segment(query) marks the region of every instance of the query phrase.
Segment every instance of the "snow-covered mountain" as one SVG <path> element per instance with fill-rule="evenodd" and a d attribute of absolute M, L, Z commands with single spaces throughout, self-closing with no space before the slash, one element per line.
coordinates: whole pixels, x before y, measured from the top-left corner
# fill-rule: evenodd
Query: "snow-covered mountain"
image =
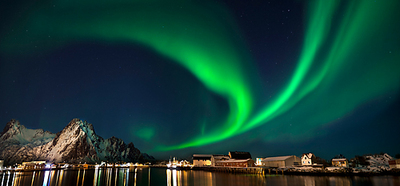
<path fill-rule="evenodd" d="M 141 153 L 138 149 L 134 147 L 133 143 L 125 144 L 123 140 L 113 137 L 105 140 L 96 134 L 94 130 L 93 125 L 78 119 L 73 119 L 62 131 L 56 134 L 45 132 L 41 129 L 27 129 L 16 120 L 9 121 L 0 136 L 0 159 L 4 159 L 9 164 L 16 163 L 20 163 L 24 161 L 39 160 L 44 160 L 52 162 L 97 162 L 104 161 L 115 162 L 119 161 L 130 162 L 135 162 L 155 159 L 145 153 Z"/>
<path fill-rule="evenodd" d="M 391 156 L 386 153 L 382 153 L 384 154 L 368 155 L 365 156 L 366 161 L 370 164 L 371 167 L 384 167 L 389 168 L 389 161 L 394 159 Z"/>
<path fill-rule="evenodd" d="M 0 136 L 0 159 L 5 159 L 7 163 L 9 159 L 14 159 L 9 163 L 20 162 L 21 160 L 25 160 L 29 161 L 37 157 L 36 156 L 33 151 L 34 148 L 45 144 L 53 140 L 56 135 L 52 133 L 47 131 L 43 131 L 42 129 L 28 129 L 15 120 L 11 120 L 11 121 L 7 123 L 3 131 Z"/>

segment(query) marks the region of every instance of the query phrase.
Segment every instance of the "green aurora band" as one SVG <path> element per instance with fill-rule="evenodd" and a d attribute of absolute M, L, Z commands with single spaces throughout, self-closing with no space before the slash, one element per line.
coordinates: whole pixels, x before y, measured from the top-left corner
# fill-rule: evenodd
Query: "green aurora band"
<path fill-rule="evenodd" d="M 290 81 L 275 100 L 270 103 L 246 124 L 245 130 L 265 124 L 291 109 L 296 105 L 294 113 L 304 110 L 316 109 L 305 115 L 297 114 L 303 121 L 296 121 L 302 124 L 289 129 L 291 135 L 306 138 L 315 135 L 314 129 L 318 126 L 326 124 L 344 116 L 359 106 L 378 96 L 382 95 L 386 92 L 398 92 L 400 80 L 400 72 L 399 37 L 396 33 L 400 31 L 399 25 L 389 20 L 400 16 L 395 7 L 399 7 L 399 1 L 376 2 L 372 1 L 353 1 L 349 2 L 331 1 L 311 1 L 310 5 L 309 24 L 307 28 L 303 48 L 298 65 Z M 281 135 L 271 132 L 266 135 L 266 140 L 273 140 Z M 279 127 L 279 124 L 271 125 L 270 129 Z M 342 10 L 337 10 L 341 5 L 346 8 Z"/>
<path fill-rule="evenodd" d="M 332 20 L 334 10 L 338 7 L 340 1 L 317 1 L 312 3 L 309 28 L 308 26 L 305 41 L 297 69 L 288 85 L 282 92 L 275 101 L 270 104 L 246 126 L 250 127 L 257 125 L 262 124 L 285 111 L 289 109 L 312 91 L 334 91 L 332 85 L 341 84 L 341 88 L 347 87 L 342 91 L 348 91 L 341 97 L 336 97 L 338 101 L 343 100 L 346 102 L 350 101 L 346 110 L 352 109 L 361 103 L 371 98 L 394 88 L 398 89 L 399 77 L 399 46 L 395 45 L 398 36 L 390 35 L 395 33 L 399 30 L 399 26 L 390 24 L 387 20 L 396 17 L 395 8 L 399 3 L 396 1 L 381 2 L 377 3 L 373 1 L 353 1 L 348 4 L 342 20 Z M 356 74 L 364 77 L 354 77 L 343 82 L 341 76 L 349 77 L 349 73 L 358 72 L 357 65 L 361 66 L 364 65 L 368 66 L 367 71 Z M 307 74 L 310 70 L 313 62 L 316 63 L 317 68 L 312 70 L 317 72 Z M 335 25 L 337 28 L 330 28 L 332 21 L 336 21 L 340 23 Z M 358 92 L 371 86 L 374 86 L 362 94 Z M 342 113 L 334 115 L 331 119 L 342 115 L 348 111 L 343 111 Z M 356 96 L 349 96 L 350 92 L 354 92 Z M 369 82 L 363 82 L 368 79 L 374 79 Z M 319 53 L 318 49 L 326 48 Z M 387 40 L 393 36 L 393 41 Z M 317 59 L 318 54 L 322 56 Z M 351 97 L 354 99 L 347 100 Z M 358 86 L 350 87 L 358 84 Z"/>
<path fill-rule="evenodd" d="M 175 1 L 171 2 L 159 1 L 94 1 L 61 1 L 54 3 L 42 4 L 27 14 L 28 20 L 18 34 L 19 41 L 7 41 L 8 45 L 3 45 L 2 49 L 11 53 L 25 47 L 25 50 L 51 50 L 56 44 L 50 41 L 57 41 L 62 46 L 77 40 L 92 39 L 101 39 L 113 42 L 138 42 L 179 63 L 185 67 L 197 77 L 208 88 L 226 98 L 230 108 L 230 113 L 224 124 L 202 137 L 189 143 L 173 148 L 181 148 L 206 144 L 225 139 L 238 133 L 251 112 L 253 102 L 251 93 L 250 80 L 246 74 L 247 64 L 252 59 L 248 55 L 240 51 L 246 51 L 243 42 L 237 39 L 240 34 L 229 13 L 219 4 L 212 3 L 185 1 Z M 9 43 L 18 43 L 17 50 Z M 25 45 L 27 40 L 32 42 Z"/>
<path fill-rule="evenodd" d="M 240 32 L 228 11 L 221 5 L 209 2 L 177 0 L 168 3 L 160 0 L 106 1 L 59 0 L 51 3 L 47 2 L 35 6 L 27 13 L 25 18 L 16 18 L 16 29 L 8 33 L 16 36 L 2 39 L 1 48 L 3 53 L 18 55 L 18 51 L 30 52 L 51 50 L 55 45 L 61 47 L 76 41 L 95 39 L 101 39 L 111 42 L 136 42 L 144 45 L 184 66 L 210 90 L 226 98 L 230 110 L 225 122 L 211 130 L 200 129 L 202 134 L 186 142 L 173 146 L 160 146 L 157 150 L 172 150 L 205 145 L 223 140 L 261 126 L 268 126 L 271 130 L 266 136 L 266 140 L 272 140 L 282 136 L 274 131 L 282 126 L 274 120 L 288 112 L 300 113 L 310 107 L 317 108 L 304 122 L 310 131 L 341 117 L 371 99 L 388 91 L 397 91 L 400 81 L 400 54 L 398 42 L 399 24 L 395 22 L 391 24 L 389 20 L 400 16 L 396 8 L 400 4 L 397 0 L 377 2 L 367 0 L 346 2 L 336 1 L 309 1 L 307 20 L 304 42 L 297 66 L 290 80 L 272 102 L 260 103 L 256 100 L 250 74 L 252 69 L 252 58 L 246 51 L 245 43 L 240 40 Z M 304 131 L 298 127 L 290 128 L 292 135 L 301 135 Z M 264 105 L 260 111 L 255 111 L 255 103 Z M 150 130 L 151 136 L 143 137 L 149 140 L 155 134 Z"/>

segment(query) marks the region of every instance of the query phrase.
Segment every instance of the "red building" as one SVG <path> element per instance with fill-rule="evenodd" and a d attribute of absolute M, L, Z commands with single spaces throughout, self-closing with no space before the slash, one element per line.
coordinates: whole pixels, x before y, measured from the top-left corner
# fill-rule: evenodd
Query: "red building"
<path fill-rule="evenodd" d="M 219 161 L 215 162 L 215 166 L 228 167 L 253 167 L 254 165 L 254 160 L 250 159 L 229 159 L 231 160 Z"/>

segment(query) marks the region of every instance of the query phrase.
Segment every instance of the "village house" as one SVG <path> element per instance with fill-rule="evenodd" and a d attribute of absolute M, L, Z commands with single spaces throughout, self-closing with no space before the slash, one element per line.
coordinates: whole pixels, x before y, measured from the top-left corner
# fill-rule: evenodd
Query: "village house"
<path fill-rule="evenodd" d="M 349 164 L 347 158 L 341 154 L 337 155 L 331 160 L 332 164 L 332 166 L 337 167 L 349 167 Z"/>
<path fill-rule="evenodd" d="M 309 152 L 311 153 L 304 153 L 301 158 L 301 165 L 306 166 L 311 166 L 315 164 L 316 164 L 316 157 L 313 153 Z"/>
<path fill-rule="evenodd" d="M 211 166 L 211 161 L 212 155 L 206 154 L 193 154 L 193 166 L 201 167 L 204 166 Z"/>
<path fill-rule="evenodd" d="M 347 159 L 345 158 L 336 158 L 332 159 L 332 166 L 337 167 L 349 167 L 349 164 Z"/>
<path fill-rule="evenodd" d="M 292 166 L 299 165 L 300 163 L 300 158 L 294 155 L 290 155 L 292 156 L 283 156 L 273 157 L 261 158 L 257 158 L 257 164 L 258 166 L 267 167 L 272 167 L 276 168 Z"/>

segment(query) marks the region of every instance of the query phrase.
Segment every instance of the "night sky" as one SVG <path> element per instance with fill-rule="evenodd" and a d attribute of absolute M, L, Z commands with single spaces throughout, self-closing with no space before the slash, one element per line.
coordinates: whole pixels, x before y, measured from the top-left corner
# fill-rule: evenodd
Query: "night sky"
<path fill-rule="evenodd" d="M 172 156 L 186 158 L 195 153 L 225 154 L 229 151 L 250 151 L 253 157 L 285 155 L 300 155 L 309 151 L 328 160 L 339 153 L 349 158 L 362 154 L 386 152 L 393 156 L 400 152 L 400 93 L 400 0 L 377 1 L 373 0 L 335 1 L 273 1 L 255 0 L 241 1 L 221 0 L 216 1 L 200 0 L 61 0 L 49 1 L 7 0 L 0 3 L 0 104 L 0 123 L 4 126 L 10 119 L 16 119 L 28 128 L 41 128 L 55 133 L 60 131 L 74 118 L 79 118 L 93 124 L 97 134 L 105 138 L 115 136 L 158 158 L 168 158 Z"/>

